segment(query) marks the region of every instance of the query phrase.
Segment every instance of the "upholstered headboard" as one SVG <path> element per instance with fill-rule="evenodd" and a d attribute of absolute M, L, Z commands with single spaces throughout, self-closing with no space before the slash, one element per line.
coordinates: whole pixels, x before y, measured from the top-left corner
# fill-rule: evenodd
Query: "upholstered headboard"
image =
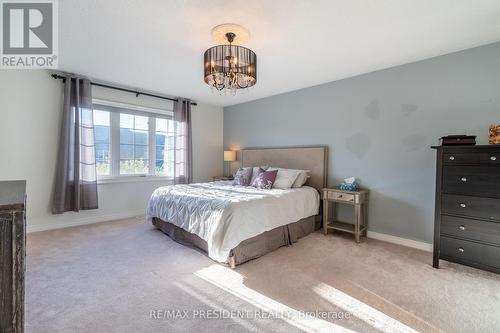
<path fill-rule="evenodd" d="M 310 170 L 310 177 L 306 183 L 306 185 L 313 187 L 319 190 L 327 186 L 328 162 L 328 146 L 306 146 L 304 147 L 288 147 L 266 148 L 246 148 L 241 150 L 241 166 L 245 167 L 254 166 L 262 166 L 266 165 L 276 167 L 295 169 Z"/>

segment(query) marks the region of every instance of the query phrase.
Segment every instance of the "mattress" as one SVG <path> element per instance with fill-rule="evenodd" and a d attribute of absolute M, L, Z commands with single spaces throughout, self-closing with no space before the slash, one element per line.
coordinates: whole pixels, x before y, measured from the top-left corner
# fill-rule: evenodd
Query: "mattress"
<path fill-rule="evenodd" d="M 223 183 L 200 183 L 176 185 L 161 187 L 154 191 L 149 201 L 146 215 L 149 222 L 156 218 L 170 223 L 188 232 L 196 235 L 207 243 L 207 252 L 210 258 L 220 262 L 226 262 L 230 255 L 231 250 L 244 241 L 265 232 L 300 220 L 318 214 L 319 210 L 319 192 L 313 188 L 305 186 L 301 188 L 261 190 L 252 187 L 234 186 Z"/>

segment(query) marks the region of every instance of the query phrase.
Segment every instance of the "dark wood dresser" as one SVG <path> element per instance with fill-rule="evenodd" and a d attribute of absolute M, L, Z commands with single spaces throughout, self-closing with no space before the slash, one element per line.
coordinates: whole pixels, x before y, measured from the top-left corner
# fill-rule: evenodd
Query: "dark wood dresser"
<path fill-rule="evenodd" d="M 442 146 L 434 147 L 437 151 L 437 163 L 433 263 L 434 268 L 439 268 L 439 258 L 486 270 L 500 273 L 500 146 L 488 145 L 486 146 Z"/>
<path fill-rule="evenodd" d="M 12 332 L 19 333 L 24 331 L 24 304 L 25 258 L 25 195 L 26 181 L 0 181 L 0 265 L 1 269 L 0 274 L 0 332 L 10 333 Z"/>

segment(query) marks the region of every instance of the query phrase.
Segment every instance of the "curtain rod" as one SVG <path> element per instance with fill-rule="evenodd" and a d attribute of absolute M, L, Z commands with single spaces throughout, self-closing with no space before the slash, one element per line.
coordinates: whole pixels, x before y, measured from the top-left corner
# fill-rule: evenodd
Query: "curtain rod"
<path fill-rule="evenodd" d="M 102 87 L 110 89 L 122 91 L 136 94 L 136 98 L 140 95 L 142 95 L 156 98 L 168 100 L 177 102 L 179 100 L 178 99 L 166 97 L 166 96 L 157 95 L 136 90 L 128 89 L 101 83 L 94 82 L 90 81 L 91 85 Z M 66 77 L 61 75 L 55 74 L 50 75 L 55 79 L 60 79 L 64 81 Z M 197 103 L 195 102 L 191 102 L 191 105 L 195 105 L 196 107 Z"/>

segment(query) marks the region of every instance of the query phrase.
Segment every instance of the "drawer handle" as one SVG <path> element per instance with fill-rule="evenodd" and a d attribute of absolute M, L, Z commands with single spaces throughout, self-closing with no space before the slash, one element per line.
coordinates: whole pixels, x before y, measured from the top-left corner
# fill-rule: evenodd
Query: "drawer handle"
<path fill-rule="evenodd" d="M 496 161 L 496 156 L 492 156 L 491 155 L 490 160 L 495 161 Z"/>
<path fill-rule="evenodd" d="M 465 208 L 467 207 L 465 203 L 460 203 L 460 207 Z"/>
<path fill-rule="evenodd" d="M 461 225 L 459 227 L 460 230 L 464 231 L 465 230 L 465 226 Z"/>
<path fill-rule="evenodd" d="M 342 198 L 343 196 L 344 195 L 340 194 L 339 193 L 338 198 Z"/>
<path fill-rule="evenodd" d="M 466 177 L 462 177 L 461 180 L 463 182 L 467 182 L 467 178 Z"/>
<path fill-rule="evenodd" d="M 454 156 L 450 156 L 449 159 L 453 161 L 455 158 Z"/>
<path fill-rule="evenodd" d="M 460 253 L 464 253 L 466 251 L 461 247 L 459 247 L 458 250 Z"/>

